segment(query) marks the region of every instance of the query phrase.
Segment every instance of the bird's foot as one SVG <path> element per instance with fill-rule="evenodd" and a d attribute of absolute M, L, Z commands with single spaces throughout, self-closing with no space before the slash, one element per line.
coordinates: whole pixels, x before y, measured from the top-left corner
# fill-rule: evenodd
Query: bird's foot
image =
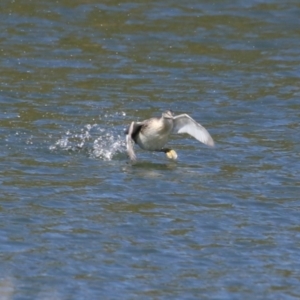
<path fill-rule="evenodd" d="M 176 160 L 178 156 L 176 152 L 174 151 L 176 150 L 171 149 L 165 152 L 167 157 L 170 159 Z"/>

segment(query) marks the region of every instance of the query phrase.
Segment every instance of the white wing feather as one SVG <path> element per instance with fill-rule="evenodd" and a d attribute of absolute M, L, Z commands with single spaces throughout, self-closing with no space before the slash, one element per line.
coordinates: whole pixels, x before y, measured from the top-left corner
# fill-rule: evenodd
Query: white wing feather
<path fill-rule="evenodd" d="M 134 161 L 136 160 L 136 156 L 133 148 L 132 133 L 133 132 L 134 122 L 132 122 L 129 128 L 128 132 L 126 136 L 126 143 L 127 153 L 129 157 L 132 161 Z"/>
<path fill-rule="evenodd" d="M 174 126 L 172 132 L 175 133 L 181 134 L 182 133 L 186 133 L 192 136 L 199 141 L 207 145 L 212 147 L 214 146 L 214 142 L 212 138 L 208 132 L 203 126 L 198 123 L 188 115 L 186 114 L 180 114 L 182 115 L 174 116 Z"/>

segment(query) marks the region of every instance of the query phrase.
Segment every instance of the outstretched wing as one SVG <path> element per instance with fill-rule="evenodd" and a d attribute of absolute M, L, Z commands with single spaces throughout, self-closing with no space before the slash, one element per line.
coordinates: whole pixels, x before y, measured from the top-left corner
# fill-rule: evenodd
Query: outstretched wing
<path fill-rule="evenodd" d="M 188 115 L 186 114 L 180 114 L 182 115 L 174 116 L 173 121 L 174 119 L 174 126 L 172 132 L 180 134 L 181 133 L 186 133 L 192 136 L 199 141 L 209 146 L 214 146 L 214 142 L 212 138 L 208 132 L 203 126 L 198 123 Z"/>
<path fill-rule="evenodd" d="M 136 160 L 136 156 L 133 147 L 133 143 L 132 136 L 134 129 L 135 122 L 132 122 L 127 131 L 126 138 L 126 143 L 127 153 L 130 159 L 130 160 L 134 161 Z"/>

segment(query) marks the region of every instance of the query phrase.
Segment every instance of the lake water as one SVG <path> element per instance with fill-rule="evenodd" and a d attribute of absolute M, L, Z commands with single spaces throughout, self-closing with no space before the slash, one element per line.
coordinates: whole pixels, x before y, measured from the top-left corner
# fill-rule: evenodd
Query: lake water
<path fill-rule="evenodd" d="M 174 1 L 70 1 L 13 1 L 3 0 L 0 5 L 0 79 L 0 135 L 1 139 L 0 168 L 0 300 L 125 299 L 300 299 L 300 125 L 300 4 L 298 0 Z M 190 115 L 208 129 L 217 145 L 212 149 L 187 136 L 174 136 L 169 144 L 178 152 L 178 161 L 170 161 L 161 153 L 144 152 L 136 147 L 138 162 L 130 165 L 126 153 L 124 129 L 132 121 L 158 116 L 166 109 Z"/>

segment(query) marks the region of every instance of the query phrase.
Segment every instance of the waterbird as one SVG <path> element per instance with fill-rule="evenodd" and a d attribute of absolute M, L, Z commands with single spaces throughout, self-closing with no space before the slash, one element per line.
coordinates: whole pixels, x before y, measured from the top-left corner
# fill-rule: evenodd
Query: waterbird
<path fill-rule="evenodd" d="M 187 114 L 174 115 L 172 111 L 169 110 L 164 112 L 160 118 L 152 118 L 139 122 L 132 122 L 126 130 L 125 132 L 126 136 L 126 141 L 127 153 L 131 161 L 135 161 L 136 157 L 133 146 L 133 142 L 139 145 L 142 149 L 150 151 L 164 152 L 169 159 L 177 159 L 177 154 L 174 149 L 167 148 L 163 148 L 168 141 L 171 134 L 178 134 L 187 133 L 199 141 L 209 146 L 214 147 L 214 141 L 206 129 Z"/>

